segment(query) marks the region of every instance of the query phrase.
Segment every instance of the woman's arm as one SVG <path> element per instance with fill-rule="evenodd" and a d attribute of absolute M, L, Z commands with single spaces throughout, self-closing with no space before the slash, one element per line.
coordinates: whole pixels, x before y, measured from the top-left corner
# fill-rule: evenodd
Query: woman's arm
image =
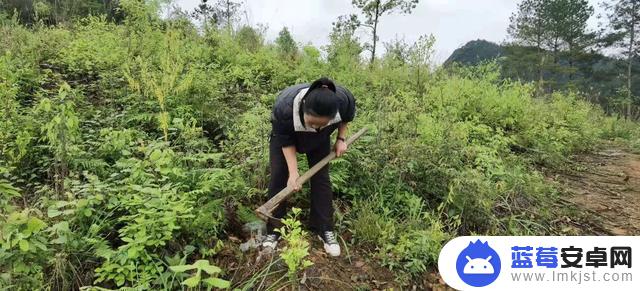
<path fill-rule="evenodd" d="M 346 122 L 341 122 L 338 128 L 338 138 L 341 138 L 346 139 L 347 132 L 348 128 L 348 123 Z"/>
<path fill-rule="evenodd" d="M 347 145 L 345 141 L 347 133 L 348 127 L 348 123 L 346 122 L 341 122 L 338 128 L 338 133 L 336 142 L 334 146 L 335 152 L 336 152 L 336 156 L 339 157 L 346 152 L 347 148 Z"/>
<path fill-rule="evenodd" d="M 301 187 L 296 181 L 299 177 L 296 154 L 296 148 L 295 145 L 293 145 L 281 148 L 286 161 L 288 169 L 289 175 L 288 182 L 287 180 L 287 185 L 295 191 L 299 191 Z"/>

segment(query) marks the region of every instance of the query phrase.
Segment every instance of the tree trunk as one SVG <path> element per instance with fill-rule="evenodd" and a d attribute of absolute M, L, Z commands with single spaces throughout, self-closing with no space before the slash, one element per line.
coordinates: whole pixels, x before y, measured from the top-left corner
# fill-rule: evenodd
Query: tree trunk
<path fill-rule="evenodd" d="M 227 26 L 228 34 L 231 35 L 231 25 L 230 4 L 230 0 L 228 0 L 226 1 L 227 7 L 226 11 L 227 21 Z"/>
<path fill-rule="evenodd" d="M 375 16 L 373 26 L 373 38 L 372 53 L 371 58 L 370 65 L 373 65 L 375 60 L 376 51 L 377 39 L 377 28 L 379 16 L 379 11 L 380 1 L 376 1 Z"/>
<path fill-rule="evenodd" d="M 545 56 L 543 51 L 542 48 L 542 33 L 538 32 L 536 43 L 538 54 L 540 58 L 540 61 L 538 69 L 539 80 L 538 85 L 538 96 L 542 95 L 544 91 L 544 77 L 543 72 L 545 60 Z"/>
<path fill-rule="evenodd" d="M 628 102 L 627 115 L 630 115 L 630 110 L 632 102 L 631 97 L 632 90 L 631 89 L 631 78 L 632 66 L 635 37 L 635 31 L 636 19 L 632 15 L 632 19 L 630 23 L 630 39 L 628 51 L 628 56 L 627 79 L 627 98 Z M 635 5 L 633 5 L 634 10 L 635 9 Z"/>

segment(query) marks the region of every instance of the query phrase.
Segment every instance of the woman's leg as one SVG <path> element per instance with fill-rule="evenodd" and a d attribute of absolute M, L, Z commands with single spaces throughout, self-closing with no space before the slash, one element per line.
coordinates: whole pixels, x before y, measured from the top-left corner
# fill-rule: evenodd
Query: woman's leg
<path fill-rule="evenodd" d="M 318 233 L 333 230 L 333 195 L 329 172 L 329 165 L 327 165 L 311 178 L 311 196 L 310 219 L 310 226 L 312 230 Z M 331 150 L 329 137 L 324 135 L 324 138 L 318 140 L 319 144 L 314 150 L 307 153 L 307 158 L 310 168 L 329 154 Z"/>
<path fill-rule="evenodd" d="M 269 198 L 273 197 L 279 192 L 286 187 L 288 178 L 288 170 L 285 158 L 283 153 L 282 148 L 270 142 L 270 173 L 271 173 L 268 191 Z M 272 215 L 276 218 L 283 218 L 286 213 L 287 203 L 285 199 L 273 212 Z M 273 233 L 274 225 L 268 222 L 267 227 L 268 233 Z"/>

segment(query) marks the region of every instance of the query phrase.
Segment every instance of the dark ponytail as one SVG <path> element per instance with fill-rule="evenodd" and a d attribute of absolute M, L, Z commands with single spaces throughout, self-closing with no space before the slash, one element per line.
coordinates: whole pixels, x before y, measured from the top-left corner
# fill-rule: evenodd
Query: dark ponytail
<path fill-rule="evenodd" d="M 313 82 L 303 98 L 302 111 L 307 114 L 322 117 L 329 117 L 333 118 L 336 114 L 338 110 L 338 97 L 336 94 L 336 86 L 333 81 L 325 77 L 323 77 Z"/>

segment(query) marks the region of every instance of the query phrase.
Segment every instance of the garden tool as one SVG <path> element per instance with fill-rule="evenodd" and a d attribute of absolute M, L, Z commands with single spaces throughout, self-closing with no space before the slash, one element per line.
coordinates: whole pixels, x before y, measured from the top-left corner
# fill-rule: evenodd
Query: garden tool
<path fill-rule="evenodd" d="M 282 190 L 261 206 L 254 211 L 258 217 L 265 221 L 270 221 L 278 225 L 280 224 L 280 220 L 271 216 L 273 211 L 285 200 L 293 193 L 293 189 L 288 186 Z M 334 150 L 332 152 L 320 161 L 301 176 L 296 181 L 300 186 L 307 181 L 315 174 L 337 156 Z M 348 147 L 350 145 L 364 134 L 367 130 L 366 126 L 345 141 Z"/>

